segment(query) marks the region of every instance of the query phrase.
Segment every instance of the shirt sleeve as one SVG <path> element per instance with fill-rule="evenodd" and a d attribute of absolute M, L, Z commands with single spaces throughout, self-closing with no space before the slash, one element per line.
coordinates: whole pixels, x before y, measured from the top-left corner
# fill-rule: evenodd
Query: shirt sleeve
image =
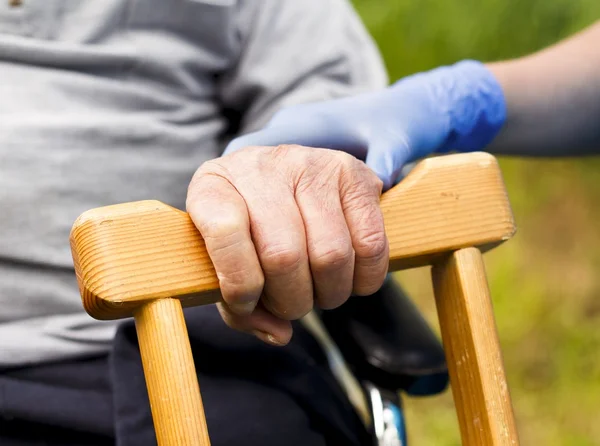
<path fill-rule="evenodd" d="M 347 0 L 239 0 L 237 24 L 239 45 L 239 56 L 234 65 L 222 78 L 219 88 L 222 101 L 225 107 L 239 115 L 238 134 L 256 130 L 264 126 L 277 110 L 285 106 L 334 98 L 385 87 L 388 82 L 386 71 L 377 47 L 356 12 Z"/>

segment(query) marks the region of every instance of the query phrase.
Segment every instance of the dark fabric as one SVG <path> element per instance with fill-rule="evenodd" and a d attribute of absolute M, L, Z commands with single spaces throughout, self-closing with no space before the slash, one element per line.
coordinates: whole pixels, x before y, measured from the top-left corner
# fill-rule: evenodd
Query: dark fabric
<path fill-rule="evenodd" d="M 197 369 L 212 445 L 284 445 L 289 446 L 354 445 L 369 444 L 369 436 L 330 372 L 323 352 L 307 331 L 299 324 L 295 324 L 295 333 L 291 343 L 285 348 L 270 347 L 248 335 L 229 330 L 223 323 L 214 307 L 186 309 L 186 318 Z M 116 336 L 113 351 L 108 357 L 0 372 L 0 445 L 91 445 L 146 446 L 156 444 L 134 324 L 128 320 L 120 328 Z"/>
<path fill-rule="evenodd" d="M 30 445 L 114 445 L 113 405 L 108 372 L 108 357 L 102 357 L 33 367 L 6 370 L 0 371 L 0 446 Z"/>

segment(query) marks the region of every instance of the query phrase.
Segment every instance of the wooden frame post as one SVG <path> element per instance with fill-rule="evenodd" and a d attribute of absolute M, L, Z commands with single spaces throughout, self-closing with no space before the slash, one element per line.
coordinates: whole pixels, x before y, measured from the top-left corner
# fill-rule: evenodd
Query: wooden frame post
<path fill-rule="evenodd" d="M 210 442 L 195 367 L 181 304 L 178 299 L 166 298 L 151 301 L 139 307 L 134 313 L 137 333 L 152 415 L 158 444 L 166 446 L 209 446 Z"/>
<path fill-rule="evenodd" d="M 435 298 L 454 399 L 459 422 L 463 445 L 513 446 L 519 443 L 503 362 L 483 260 L 481 253 L 477 248 L 466 248 L 457 251 L 435 265 L 432 270 Z"/>

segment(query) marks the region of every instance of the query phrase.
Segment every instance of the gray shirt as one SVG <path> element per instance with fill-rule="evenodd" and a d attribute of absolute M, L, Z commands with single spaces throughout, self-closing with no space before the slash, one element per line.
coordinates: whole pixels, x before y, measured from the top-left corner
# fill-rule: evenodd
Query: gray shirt
<path fill-rule="evenodd" d="M 184 210 L 187 184 L 196 168 L 204 161 L 220 155 L 228 130 L 244 132 L 258 128 L 282 105 L 325 99 L 385 86 L 387 78 L 375 46 L 346 0 L 22 0 L 22 7 L 9 7 L 9 0 L 0 0 L 0 366 L 25 364 L 74 357 L 109 350 L 116 323 L 95 321 L 83 312 L 75 280 L 68 238 L 75 217 L 87 209 L 116 203 L 154 198 Z"/>

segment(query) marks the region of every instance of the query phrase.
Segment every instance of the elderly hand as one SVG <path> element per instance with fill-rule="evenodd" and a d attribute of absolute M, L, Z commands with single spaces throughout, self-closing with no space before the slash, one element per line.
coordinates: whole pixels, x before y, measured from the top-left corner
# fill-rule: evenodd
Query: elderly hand
<path fill-rule="evenodd" d="M 231 327 L 254 334 L 266 342 L 277 345 L 285 345 L 293 335 L 290 321 L 305 316 L 315 305 L 324 309 L 332 309 L 344 303 L 351 295 L 369 295 L 377 291 L 383 283 L 388 269 L 388 245 L 379 204 L 383 182 L 362 162 L 344 152 L 295 146 L 249 147 L 203 164 L 194 175 L 188 190 L 187 209 L 194 223 L 202 235 L 219 280 L 224 302 L 218 305 L 223 319 Z"/>

